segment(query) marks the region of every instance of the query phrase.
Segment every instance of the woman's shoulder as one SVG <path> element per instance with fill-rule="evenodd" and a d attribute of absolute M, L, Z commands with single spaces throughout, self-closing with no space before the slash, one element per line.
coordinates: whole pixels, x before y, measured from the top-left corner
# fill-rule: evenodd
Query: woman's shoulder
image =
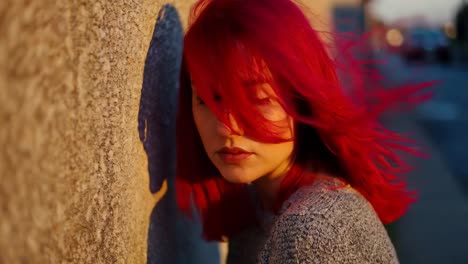
<path fill-rule="evenodd" d="M 320 263 L 398 263 L 395 251 L 384 227 L 372 207 L 362 195 L 350 186 L 332 182 L 321 182 L 306 187 L 302 187 L 287 200 L 280 215 L 271 230 L 267 245 L 261 255 L 264 263 L 293 263 L 297 262 Z"/>
<path fill-rule="evenodd" d="M 311 217 L 320 215 L 323 217 L 330 217 L 346 213 L 347 214 L 354 214 L 358 215 L 363 214 L 371 214 L 377 216 L 370 203 L 357 191 L 348 184 L 343 181 L 336 178 L 328 177 L 323 177 L 315 181 L 312 185 L 300 187 L 290 198 L 285 201 L 280 211 L 280 214 L 285 215 L 306 215 Z"/>
<path fill-rule="evenodd" d="M 288 228 L 289 231 L 296 229 L 296 231 L 313 232 L 321 232 L 316 227 L 330 227 L 335 231 L 342 229 L 346 229 L 346 231 L 372 228 L 379 231 L 383 240 L 388 236 L 380 219 L 370 203 L 356 190 L 351 186 L 336 178 L 323 178 L 311 185 L 302 187 L 297 191 L 284 203 L 279 216 L 276 222 L 276 228 L 283 226 Z"/>

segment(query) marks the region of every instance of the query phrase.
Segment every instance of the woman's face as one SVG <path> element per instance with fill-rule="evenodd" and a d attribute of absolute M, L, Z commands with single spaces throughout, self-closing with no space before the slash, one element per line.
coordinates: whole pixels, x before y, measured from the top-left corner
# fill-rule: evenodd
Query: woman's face
<path fill-rule="evenodd" d="M 234 131 L 231 131 L 226 125 L 219 121 L 213 113 L 203 102 L 198 96 L 194 88 L 192 91 L 192 108 L 194 120 L 205 150 L 209 158 L 226 180 L 233 183 L 251 183 L 260 178 L 265 177 L 273 179 L 277 177 L 282 176 L 289 167 L 294 144 L 292 140 L 286 142 L 273 144 L 256 141 L 244 135 L 244 132 L 237 126 L 236 121 L 231 117 L 230 121 Z M 283 121 L 285 129 L 283 134 L 285 138 L 292 138 L 293 132 L 293 123 L 292 119 L 285 111 L 275 98 L 276 98 L 270 85 L 265 83 L 258 85 L 258 99 L 263 102 L 260 107 L 261 111 L 268 120 L 275 121 Z"/>

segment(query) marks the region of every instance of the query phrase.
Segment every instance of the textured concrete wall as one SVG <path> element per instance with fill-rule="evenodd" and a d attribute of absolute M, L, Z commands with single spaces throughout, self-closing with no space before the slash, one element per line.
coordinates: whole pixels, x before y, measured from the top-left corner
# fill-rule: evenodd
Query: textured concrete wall
<path fill-rule="evenodd" d="M 145 263 L 149 217 L 152 208 L 162 194 L 150 194 L 146 158 L 137 133 L 137 117 L 144 62 L 158 10 L 167 1 L 149 0 L 144 1 L 130 0 L 104 1 L 79 0 L 65 1 L 26 1 L 2 0 L 0 4 L 0 213 L 0 263 Z M 174 3 L 180 10 L 184 22 L 190 1 L 181 0 Z"/>

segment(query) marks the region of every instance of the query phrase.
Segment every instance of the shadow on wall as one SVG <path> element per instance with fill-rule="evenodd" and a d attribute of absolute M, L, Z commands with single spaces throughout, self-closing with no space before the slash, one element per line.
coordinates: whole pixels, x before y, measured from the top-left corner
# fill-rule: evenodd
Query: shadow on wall
<path fill-rule="evenodd" d="M 175 165 L 176 153 L 175 140 L 177 100 L 179 76 L 181 66 L 183 45 L 183 31 L 177 11 L 172 5 L 164 5 L 159 13 L 146 59 L 145 64 L 138 119 L 138 127 L 140 139 L 148 156 L 148 167 L 150 179 L 150 189 L 151 193 L 164 192 L 163 184 L 166 180 L 168 188 L 161 200 L 157 203 L 152 211 L 148 233 L 147 263 L 219 263 L 219 254 L 217 244 L 204 242 L 200 236 L 202 227 L 197 223 L 190 223 L 179 215 L 175 201 Z"/>

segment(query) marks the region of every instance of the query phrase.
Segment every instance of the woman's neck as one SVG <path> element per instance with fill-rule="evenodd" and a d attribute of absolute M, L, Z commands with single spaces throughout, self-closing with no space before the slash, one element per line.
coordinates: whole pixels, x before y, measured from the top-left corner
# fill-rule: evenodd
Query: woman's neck
<path fill-rule="evenodd" d="M 273 211 L 275 204 L 277 200 L 281 185 L 282 181 L 286 176 L 292 167 L 289 162 L 277 168 L 274 172 L 260 178 L 256 180 L 252 183 L 257 194 L 257 197 L 260 201 L 263 210 Z M 313 167 L 310 163 L 305 169 L 304 173 L 309 173 L 314 175 L 313 180 L 320 179 L 324 179 L 335 178 L 339 179 L 338 174 L 328 173 L 322 170 L 318 170 Z"/>
<path fill-rule="evenodd" d="M 272 172 L 266 175 L 259 178 L 252 183 L 257 193 L 260 200 L 261 205 L 264 210 L 272 210 L 278 194 L 280 187 L 282 181 L 287 174 L 291 167 L 290 162 L 288 161 L 279 166 Z"/>

